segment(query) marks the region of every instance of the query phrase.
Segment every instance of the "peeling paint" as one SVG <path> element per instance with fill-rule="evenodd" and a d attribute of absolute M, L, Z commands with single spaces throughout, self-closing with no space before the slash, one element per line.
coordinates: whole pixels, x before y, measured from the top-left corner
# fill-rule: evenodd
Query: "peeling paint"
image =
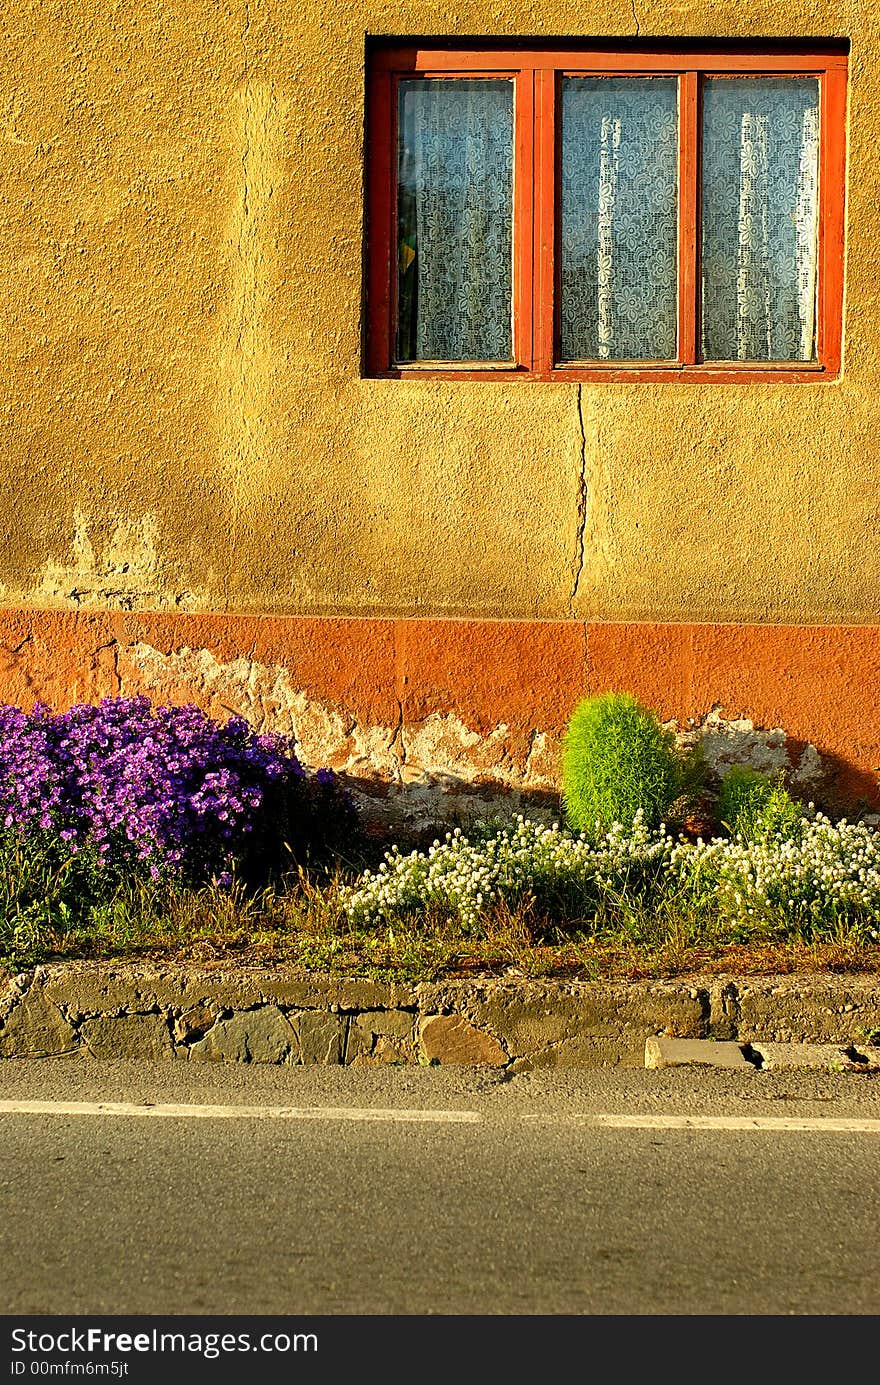
<path fill-rule="evenodd" d="M 90 609 L 130 610 L 146 608 L 164 608 L 189 609 L 197 603 L 195 593 L 169 591 L 167 564 L 160 557 L 158 549 L 159 524 L 156 516 L 147 514 L 136 521 L 120 515 L 103 518 L 90 516 L 79 506 L 73 511 L 73 532 L 69 559 L 49 558 L 44 565 L 39 590 L 41 603 L 49 607 L 60 605 Z"/>
<path fill-rule="evenodd" d="M 345 776 L 371 824 L 426 826 L 519 810 L 535 816 L 558 816 L 562 738 L 569 713 L 583 693 L 625 686 L 645 705 L 660 709 L 682 745 L 700 741 L 715 780 L 737 762 L 784 774 L 793 791 L 835 813 L 879 807 L 880 715 L 872 720 L 880 657 L 880 630 L 812 631 L 806 638 L 812 658 L 803 666 L 804 631 L 754 628 L 747 635 L 724 627 L 585 627 L 576 622 L 491 622 L 268 619 L 211 614 L 68 610 L 0 613 L 0 698 L 25 708 L 40 700 L 57 709 L 107 696 L 146 693 L 154 703 L 196 703 L 219 721 L 240 714 L 257 730 L 293 735 L 301 760 L 312 768 L 328 765 Z M 737 673 L 704 712 L 698 687 L 717 687 L 716 654 L 732 644 Z M 796 693 L 790 724 L 780 716 L 779 672 Z M 98 565 L 97 546 L 80 530 L 81 568 Z"/>
<path fill-rule="evenodd" d="M 303 763 L 311 767 L 329 766 L 352 781 L 353 794 L 370 821 L 377 819 L 377 790 L 380 794 L 382 818 L 403 820 L 416 828 L 451 816 L 457 819 L 485 815 L 490 809 L 488 799 L 507 790 L 507 807 L 521 810 L 527 802 L 521 794 L 557 792 L 548 733 L 534 732 L 525 755 L 518 755 L 514 743 L 518 739 L 505 722 L 479 732 L 453 713 L 434 713 L 406 723 L 401 705 L 398 725 L 365 722 L 297 688 L 293 671 L 243 656 L 223 663 L 208 650 L 181 648 L 167 655 L 144 642 L 137 642 L 126 651 L 126 661 L 138 675 L 138 688 L 155 697 L 194 700 L 221 720 L 230 714 L 243 715 L 258 732 L 276 731 L 292 736 Z M 534 812 L 550 817 L 553 811 L 537 805 Z"/>
<path fill-rule="evenodd" d="M 303 763 L 313 767 L 327 765 L 359 783 L 353 793 L 370 818 L 376 814 L 376 793 L 381 785 L 382 814 L 417 826 L 452 817 L 460 821 L 504 809 L 515 811 L 527 806 L 532 814 L 549 819 L 560 812 L 558 802 L 530 803 L 530 794 L 555 799 L 560 790 L 561 733 L 534 727 L 527 736 L 505 721 L 478 729 L 453 712 L 434 712 L 408 720 L 401 702 L 396 725 L 365 722 L 297 687 L 293 670 L 244 657 L 220 663 L 209 650 L 181 648 L 168 655 L 141 641 L 127 652 L 145 690 L 162 695 L 172 686 L 196 699 L 215 715 L 242 714 L 259 731 L 279 731 L 293 736 Z M 745 764 L 765 773 L 784 772 L 796 791 L 820 790 L 828 772 L 815 746 L 809 744 L 795 753 L 783 728 L 758 728 L 749 718 L 726 718 L 714 707 L 696 729 L 680 730 L 676 722 L 669 723 L 681 745 L 700 741 L 711 777 L 722 778 L 733 765 Z"/>
<path fill-rule="evenodd" d="M 793 768 L 790 777 L 790 782 L 795 788 L 807 790 L 814 789 L 821 785 L 826 775 L 826 771 L 816 747 L 808 743 L 805 747 L 799 759 Z"/>
<path fill-rule="evenodd" d="M 680 733 L 679 738 L 682 743 L 699 741 L 710 774 L 717 779 L 723 778 L 734 765 L 745 765 L 769 775 L 782 773 L 794 788 L 802 791 L 819 790 L 828 774 L 816 747 L 809 743 L 799 751 L 793 751 L 786 732 L 782 727 L 758 728 L 748 717 L 725 719 L 716 706 L 705 717 L 697 730 Z"/>
<path fill-rule="evenodd" d="M 138 670 L 145 692 L 165 693 L 172 684 L 182 693 L 196 698 L 220 720 L 231 713 L 244 716 L 258 732 L 276 731 L 294 737 L 298 753 L 305 764 L 315 767 L 324 765 L 349 773 L 375 775 L 398 779 L 403 756 L 395 746 L 394 728 L 386 725 L 360 725 L 344 712 L 309 696 L 295 686 L 291 672 L 282 666 L 265 664 L 244 656 L 228 662 L 219 662 L 209 650 L 181 648 L 168 655 L 140 641 L 127 652 L 132 664 Z"/>
<path fill-rule="evenodd" d="M 765 774 L 787 769 L 789 762 L 786 746 L 786 732 L 781 728 L 757 729 L 749 718 L 724 719 L 716 708 L 706 715 L 700 729 L 699 740 L 707 763 L 712 771 L 720 777 L 735 764 L 748 764 Z"/>

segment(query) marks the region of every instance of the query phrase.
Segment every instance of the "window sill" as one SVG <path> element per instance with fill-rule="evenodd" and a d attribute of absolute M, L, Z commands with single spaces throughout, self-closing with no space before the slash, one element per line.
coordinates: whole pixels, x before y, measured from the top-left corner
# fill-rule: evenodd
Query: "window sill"
<path fill-rule="evenodd" d="M 839 379 L 840 369 L 823 364 L 803 363 L 784 365 L 775 362 L 721 363 L 687 365 L 650 363 L 643 366 L 625 365 L 561 365 L 545 371 L 494 363 L 430 363 L 397 366 L 386 371 L 371 373 L 365 378 L 394 380 L 439 379 L 462 381 L 492 380 L 506 382 L 515 380 L 548 383 L 690 383 L 715 384 L 829 383 Z"/>

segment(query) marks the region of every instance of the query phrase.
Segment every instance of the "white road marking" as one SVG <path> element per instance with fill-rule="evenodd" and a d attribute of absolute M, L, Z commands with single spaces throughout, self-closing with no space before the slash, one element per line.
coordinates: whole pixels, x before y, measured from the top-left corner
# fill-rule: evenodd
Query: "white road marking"
<path fill-rule="evenodd" d="M 456 1110 L 312 1107 L 223 1105 L 203 1105 L 180 1103 L 68 1102 L 14 1100 L 2 1100 L 0 1104 L 0 1114 L 32 1114 L 66 1116 L 177 1117 L 204 1119 L 265 1119 L 320 1120 L 451 1123 L 475 1123 L 484 1119 L 479 1112 Z"/>
<path fill-rule="evenodd" d="M 406 1108 L 369 1108 L 224 1105 L 207 1105 L 183 1103 L 76 1102 L 28 1100 L 0 1100 L 0 1114 L 29 1114 L 59 1116 L 155 1117 L 164 1118 L 290 1120 L 455 1124 L 481 1123 L 487 1118 L 480 1111 Z M 880 1119 L 823 1117 L 724 1116 L 588 1113 L 557 1114 L 531 1113 L 518 1117 L 526 1124 L 572 1125 L 611 1129 L 744 1131 L 880 1134 Z"/>
<path fill-rule="evenodd" d="M 557 1124 L 561 1121 L 578 1125 L 620 1129 L 673 1130 L 706 1130 L 880 1134 L 880 1119 L 864 1118 L 737 1116 L 654 1115 L 649 1114 L 619 1115 L 602 1113 L 556 1117 L 537 1114 L 524 1116 L 524 1120 Z"/>

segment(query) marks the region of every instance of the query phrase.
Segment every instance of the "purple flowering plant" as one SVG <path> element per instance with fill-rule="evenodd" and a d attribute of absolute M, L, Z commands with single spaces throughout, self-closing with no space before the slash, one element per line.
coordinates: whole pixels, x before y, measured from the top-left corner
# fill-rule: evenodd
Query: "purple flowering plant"
<path fill-rule="evenodd" d="M 50 837 L 63 860 L 79 856 L 90 877 L 137 873 L 195 884 L 210 880 L 227 885 L 235 875 L 253 885 L 263 882 L 273 874 L 331 849 L 355 830 L 356 819 L 351 799 L 331 770 L 306 771 L 297 756 L 293 739 L 277 733 L 259 734 L 240 716 L 221 724 L 195 706 L 153 706 L 146 696 L 108 698 L 55 713 L 40 703 L 30 712 L 0 704 L 0 832 L 5 841 Z"/>

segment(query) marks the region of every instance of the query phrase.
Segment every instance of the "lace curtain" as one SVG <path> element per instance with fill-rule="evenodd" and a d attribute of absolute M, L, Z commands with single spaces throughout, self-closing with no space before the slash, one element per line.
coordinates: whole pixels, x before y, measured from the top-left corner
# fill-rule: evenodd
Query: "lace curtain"
<path fill-rule="evenodd" d="M 675 77 L 565 77 L 561 85 L 559 356 L 563 360 L 672 360 L 677 354 L 678 92 Z M 815 360 L 819 150 L 819 83 L 814 77 L 707 78 L 702 85 L 701 186 L 701 355 L 703 360 Z M 512 357 L 513 83 L 507 78 L 411 78 L 399 83 L 397 324 L 396 357 L 402 361 L 509 361 Z"/>
<path fill-rule="evenodd" d="M 512 356 L 512 249 L 513 83 L 506 79 L 422 79 L 399 82 L 398 196 L 398 323 L 396 351 L 398 361 L 510 360 Z"/>
<path fill-rule="evenodd" d="M 562 85 L 561 293 L 561 356 L 563 360 L 618 359 L 672 359 L 676 356 L 677 308 L 678 101 L 675 78 L 564 78 Z"/>
<path fill-rule="evenodd" d="M 708 79 L 703 87 L 702 232 L 702 349 L 705 360 L 811 360 L 815 358 L 819 128 L 819 83 L 813 78 Z"/>

